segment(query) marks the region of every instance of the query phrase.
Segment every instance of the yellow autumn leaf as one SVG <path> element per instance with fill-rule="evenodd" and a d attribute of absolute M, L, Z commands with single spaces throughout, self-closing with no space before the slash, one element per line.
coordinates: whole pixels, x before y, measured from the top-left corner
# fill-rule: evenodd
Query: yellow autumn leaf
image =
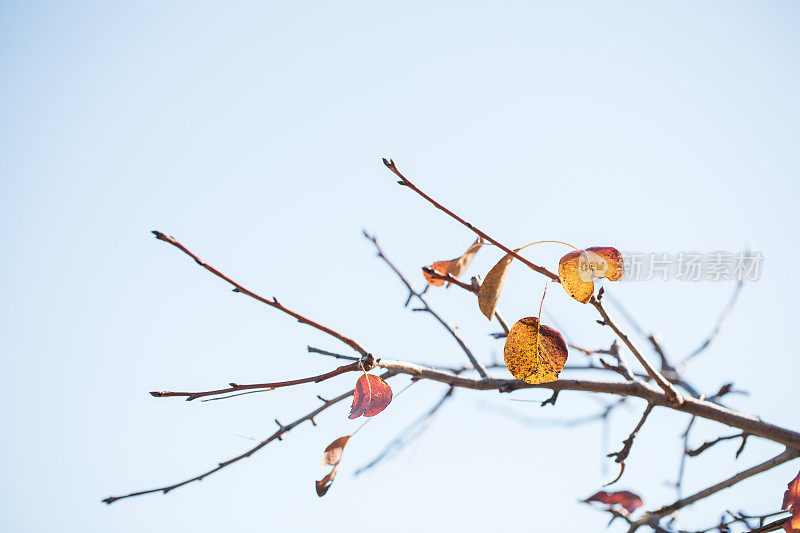
<path fill-rule="evenodd" d="M 606 278 L 612 281 L 620 280 L 624 272 L 623 260 L 619 251 L 612 247 L 591 247 L 584 250 L 575 250 L 568 253 L 559 260 L 559 277 L 562 286 L 571 297 L 582 303 L 587 303 L 594 292 L 594 278 Z"/>
<path fill-rule="evenodd" d="M 533 384 L 545 383 L 556 381 L 567 360 L 568 354 L 567 345 L 559 332 L 545 325 L 540 325 L 537 317 L 526 317 L 514 324 L 507 337 L 504 348 L 504 358 L 507 368 L 515 378 Z"/>

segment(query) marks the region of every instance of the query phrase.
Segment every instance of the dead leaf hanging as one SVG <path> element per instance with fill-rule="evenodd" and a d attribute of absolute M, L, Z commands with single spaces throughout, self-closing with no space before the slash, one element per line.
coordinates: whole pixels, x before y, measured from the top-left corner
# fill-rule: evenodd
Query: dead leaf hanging
<path fill-rule="evenodd" d="M 513 260 L 513 255 L 507 254 L 497 262 L 487 274 L 480 287 L 478 293 L 478 301 L 481 312 L 491 321 L 501 293 L 511 264 Z"/>
<path fill-rule="evenodd" d="M 479 237 L 468 249 L 462 256 L 448 261 L 438 261 L 426 268 L 428 268 L 442 275 L 450 275 L 454 278 L 459 278 L 466 270 L 472 261 L 475 255 L 484 243 Z M 423 274 L 429 285 L 440 286 L 444 284 L 444 280 L 433 277 L 428 273 L 423 270 Z"/>
<path fill-rule="evenodd" d="M 567 360 L 568 354 L 567 345 L 559 332 L 545 325 L 540 325 L 537 317 L 526 317 L 514 324 L 507 337 L 504 348 L 504 357 L 507 368 L 515 378 L 533 384 L 545 383 L 556 381 Z"/>
<path fill-rule="evenodd" d="M 357 381 L 353 397 L 353 401 L 349 418 L 354 419 L 361 416 L 370 417 L 374 416 L 386 408 L 392 400 L 392 390 L 390 386 L 383 381 L 380 377 L 369 374 L 363 374 Z"/>
<path fill-rule="evenodd" d="M 568 253 L 559 260 L 559 276 L 561 284 L 570 296 L 581 303 L 587 303 L 594 292 L 594 278 L 606 278 L 612 281 L 620 280 L 624 272 L 623 260 L 619 251 L 612 247 L 591 247 L 584 250 L 575 250 Z"/>
<path fill-rule="evenodd" d="M 338 438 L 327 446 L 323 454 L 323 465 L 330 465 L 334 467 L 331 470 L 322 480 L 316 481 L 316 493 L 321 497 L 325 495 L 329 489 L 336 475 L 337 469 L 343 453 L 343 450 L 351 436 L 344 436 Z"/>

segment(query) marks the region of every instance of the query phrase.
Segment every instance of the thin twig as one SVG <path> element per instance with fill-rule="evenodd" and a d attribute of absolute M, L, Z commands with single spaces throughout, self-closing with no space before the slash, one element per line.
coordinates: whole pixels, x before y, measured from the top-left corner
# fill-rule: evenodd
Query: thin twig
<path fill-rule="evenodd" d="M 358 371 L 369 368 L 371 361 L 359 360 L 350 364 L 341 366 L 334 370 L 323 374 L 294 380 L 279 382 L 239 385 L 241 384 L 230 383 L 228 388 L 199 392 L 187 392 L 155 391 L 149 393 L 155 397 L 186 397 L 186 401 L 191 401 L 200 397 L 211 396 L 252 389 L 274 389 L 308 383 L 318 383 L 347 372 Z"/>
<path fill-rule="evenodd" d="M 376 456 L 368 463 L 360 467 L 355 471 L 354 475 L 357 476 L 374 467 L 388 457 L 391 453 L 395 453 L 421 436 L 428 427 L 432 418 L 437 412 L 453 395 L 455 388 L 451 385 L 444 395 L 434 404 L 432 408 L 412 422 L 402 431 L 385 447 L 383 451 Z"/>
<path fill-rule="evenodd" d="M 297 319 L 300 323 L 308 325 L 333 337 L 339 340 L 352 348 L 364 357 L 370 355 L 361 345 L 351 338 L 347 337 L 328 327 L 314 321 L 286 307 L 275 298 L 271 300 L 265 298 L 247 289 L 203 261 L 173 237 L 165 234 L 159 231 L 152 231 L 156 238 L 169 244 L 177 248 L 193 259 L 196 263 L 216 276 L 231 284 L 234 288 L 234 292 L 242 293 L 280 311 L 281 311 Z"/>
<path fill-rule="evenodd" d="M 748 436 L 747 432 L 742 432 L 733 435 L 723 436 L 717 438 L 711 441 L 706 442 L 694 449 L 686 450 L 686 455 L 690 457 L 696 457 L 708 449 L 722 441 L 740 438 L 743 440 L 742 445 L 736 455 L 737 459 L 743 449 L 743 448 Z"/>
<path fill-rule="evenodd" d="M 730 487 L 748 478 L 771 469 L 784 463 L 792 460 L 798 457 L 798 451 L 795 449 L 788 448 L 780 454 L 770 459 L 734 475 L 718 483 L 684 498 L 678 500 L 649 514 L 663 517 L 720 491 Z"/>
<path fill-rule="evenodd" d="M 333 352 L 310 346 L 306 346 L 309 353 L 315 353 L 335 358 L 336 359 L 357 361 L 361 359 L 358 357 L 340 354 L 335 352 Z"/>
<path fill-rule="evenodd" d="M 652 403 L 648 403 L 646 408 L 636 426 L 627 438 L 623 442 L 623 446 L 619 451 L 608 454 L 608 457 L 614 457 L 616 463 L 620 464 L 620 472 L 616 479 L 611 482 L 604 485 L 607 486 L 617 482 L 621 477 L 625 467 L 625 461 L 629 454 L 636 436 L 644 424 L 654 406 Z"/>
<path fill-rule="evenodd" d="M 687 356 L 678 364 L 677 369 L 681 370 L 693 359 L 707 349 L 720 332 L 725 321 L 733 309 L 737 301 L 744 284 L 744 279 L 739 279 L 737 283 L 727 305 L 723 310 L 718 319 L 714 328 L 708 337 L 702 342 L 700 346 Z"/>

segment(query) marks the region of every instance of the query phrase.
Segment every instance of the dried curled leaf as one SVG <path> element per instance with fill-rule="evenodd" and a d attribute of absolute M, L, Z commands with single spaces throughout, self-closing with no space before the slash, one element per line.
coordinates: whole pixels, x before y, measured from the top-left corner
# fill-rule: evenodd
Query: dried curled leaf
<path fill-rule="evenodd" d="M 561 284 L 570 296 L 581 303 L 587 303 L 594 292 L 594 278 L 606 278 L 613 282 L 620 279 L 624 272 L 623 260 L 619 251 L 612 247 L 591 247 L 584 250 L 575 250 L 564 255 L 559 262 L 559 276 Z"/>
<path fill-rule="evenodd" d="M 379 413 L 387 407 L 392 399 L 392 390 L 390 386 L 383 381 L 380 377 L 369 374 L 363 374 L 357 381 L 354 393 L 353 401 L 349 418 L 354 419 L 361 416 L 372 417 Z"/>
<path fill-rule="evenodd" d="M 536 317 L 526 317 L 514 324 L 507 337 L 504 348 L 504 357 L 507 368 L 515 378 L 532 384 L 545 383 L 556 381 L 567 360 L 568 354 L 567 346 L 561 334 L 548 326 L 540 325 Z"/>
<path fill-rule="evenodd" d="M 450 275 L 455 278 L 459 278 L 466 270 L 472 261 L 475 255 L 483 244 L 482 239 L 478 238 L 468 249 L 462 256 L 448 261 L 438 261 L 429 266 L 428 268 L 442 275 Z M 428 284 L 428 285 L 439 286 L 444 285 L 444 280 L 432 277 L 431 275 L 423 270 L 423 274 Z"/>
<path fill-rule="evenodd" d="M 321 497 L 325 495 L 329 489 L 336 475 L 337 469 L 343 453 L 343 450 L 351 436 L 344 436 L 338 438 L 327 446 L 323 454 L 323 465 L 330 465 L 334 466 L 331 470 L 322 480 L 316 481 L 316 493 Z"/>
<path fill-rule="evenodd" d="M 643 505 L 641 498 L 637 495 L 629 491 L 622 491 L 612 492 L 600 491 L 583 501 L 586 502 L 598 502 L 608 504 L 609 506 L 618 505 L 622 506 L 629 513 L 634 511 Z"/>
<path fill-rule="evenodd" d="M 791 516 L 784 525 L 784 530 L 788 533 L 796 533 L 800 532 L 800 472 L 787 486 L 787 489 L 784 494 L 783 503 L 781 509 L 788 509 L 792 512 Z"/>
<path fill-rule="evenodd" d="M 478 294 L 478 301 L 481 312 L 491 321 L 501 293 L 511 264 L 514 256 L 508 253 L 495 264 L 486 276 L 479 289 Z"/>

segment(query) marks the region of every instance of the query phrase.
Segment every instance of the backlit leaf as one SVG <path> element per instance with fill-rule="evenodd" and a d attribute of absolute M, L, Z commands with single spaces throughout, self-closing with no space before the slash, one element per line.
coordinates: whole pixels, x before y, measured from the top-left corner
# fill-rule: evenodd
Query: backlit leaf
<path fill-rule="evenodd" d="M 598 502 L 608 504 L 609 506 L 620 505 L 630 513 L 643 505 L 641 498 L 637 495 L 629 491 L 622 491 L 612 492 L 600 491 L 583 501 L 588 502 Z"/>
<path fill-rule="evenodd" d="M 479 237 L 468 249 L 462 256 L 448 261 L 438 261 L 427 267 L 443 275 L 450 275 L 455 278 L 459 278 L 466 270 L 472 261 L 477 252 L 483 243 Z M 423 274 L 429 285 L 440 286 L 444 284 L 444 280 L 434 278 L 423 270 Z"/>
<path fill-rule="evenodd" d="M 316 481 L 316 493 L 321 497 L 325 495 L 329 489 L 336 475 L 337 469 L 342 456 L 343 450 L 351 436 L 344 436 L 338 438 L 327 446 L 323 454 L 323 465 L 330 465 L 334 466 L 331 470 L 322 480 Z"/>
<path fill-rule="evenodd" d="M 338 464 L 342 456 L 343 450 L 350 438 L 350 436 L 343 436 L 333 441 L 325 450 L 323 454 L 323 465 L 334 465 Z"/>
<path fill-rule="evenodd" d="M 568 354 L 567 346 L 561 334 L 549 327 L 544 325 L 539 326 L 537 317 L 528 317 L 520 320 L 512 327 L 506 339 L 504 350 L 504 357 L 507 368 L 515 378 L 532 384 L 545 383 L 556 381 L 567 360 Z"/>
<path fill-rule="evenodd" d="M 788 533 L 796 533 L 800 532 L 800 472 L 788 485 L 785 492 L 781 509 L 789 509 L 792 513 L 791 517 L 784 525 L 784 530 Z"/>
<path fill-rule="evenodd" d="M 491 321 L 501 293 L 513 258 L 512 254 L 507 254 L 496 264 L 492 268 L 486 276 L 479 289 L 478 294 L 478 301 L 481 312 Z"/>
<path fill-rule="evenodd" d="M 623 260 L 619 251 L 612 247 L 591 247 L 584 250 L 575 250 L 564 255 L 559 262 L 559 276 L 562 286 L 572 298 L 582 303 L 587 303 L 594 292 L 594 278 L 606 278 L 612 281 L 620 280 L 624 272 Z"/>
<path fill-rule="evenodd" d="M 361 416 L 371 417 L 379 413 L 387 407 L 392 399 L 392 389 L 380 377 L 369 374 L 363 374 L 358 380 L 356 384 L 351 411 L 349 418 L 354 419 Z"/>

